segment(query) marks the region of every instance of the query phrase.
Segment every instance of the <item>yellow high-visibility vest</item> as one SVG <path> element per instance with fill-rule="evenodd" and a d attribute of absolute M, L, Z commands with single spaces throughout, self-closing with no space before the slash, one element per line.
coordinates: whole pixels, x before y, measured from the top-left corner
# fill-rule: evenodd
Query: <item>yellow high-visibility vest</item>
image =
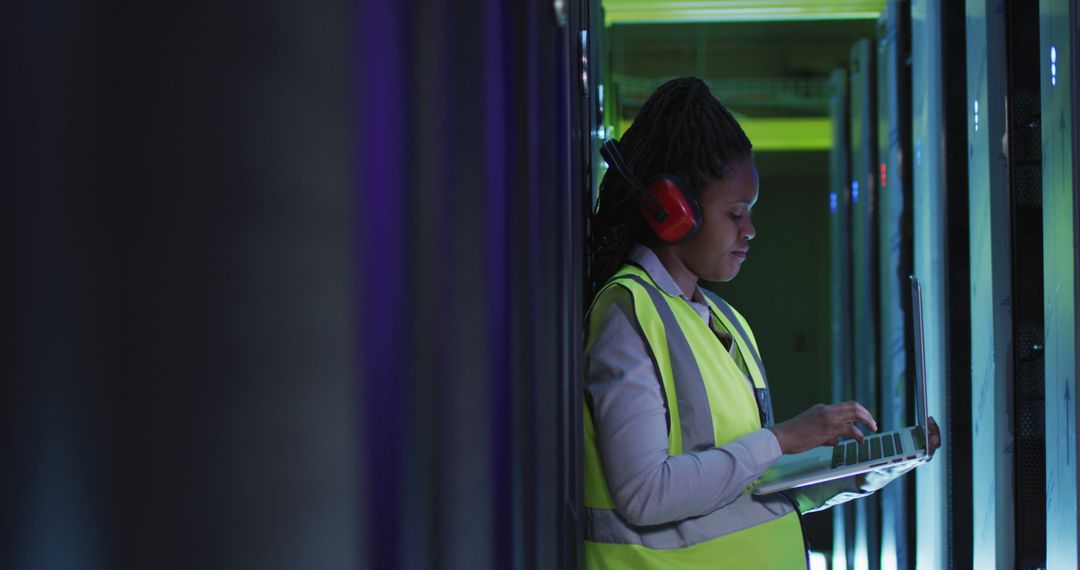
<path fill-rule="evenodd" d="M 734 502 L 710 514 L 656 526 L 639 526 L 629 523 L 615 509 L 600 460 L 591 412 L 585 405 L 584 496 L 586 511 L 585 569 L 613 569 L 777 569 L 806 568 L 806 554 L 801 527 L 795 507 L 785 497 L 757 498 L 747 491 Z M 595 308 L 612 287 L 623 287 L 631 293 L 635 314 L 660 375 L 669 418 L 669 456 L 724 445 L 762 427 L 758 403 L 741 370 L 715 334 L 682 298 L 664 293 L 643 269 L 627 264 L 596 294 Z M 764 393 L 767 389 L 755 342 L 744 319 L 718 298 L 709 301 L 711 313 L 733 336 L 754 386 Z"/>

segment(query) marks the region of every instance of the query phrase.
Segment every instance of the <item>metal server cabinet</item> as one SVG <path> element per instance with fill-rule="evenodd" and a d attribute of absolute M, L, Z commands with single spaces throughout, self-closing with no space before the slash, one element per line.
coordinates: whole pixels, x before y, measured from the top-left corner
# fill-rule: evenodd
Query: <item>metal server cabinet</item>
<path fill-rule="evenodd" d="M 906 339 L 910 338 L 910 316 L 911 300 L 908 276 L 913 273 L 912 250 L 910 159 L 911 134 L 910 6 L 906 0 L 893 0 L 886 5 L 878 24 L 877 59 L 877 146 L 879 159 L 878 170 L 878 267 L 880 414 L 878 421 L 883 430 L 893 430 L 909 424 L 909 403 L 911 355 Z M 881 564 L 883 568 L 908 568 L 912 566 L 912 542 L 906 537 L 908 516 L 905 486 L 909 478 L 905 478 L 881 490 Z"/>
<path fill-rule="evenodd" d="M 1077 144 L 1075 79 L 1078 75 L 1077 14 L 1078 3 L 1074 0 L 1041 0 L 1040 5 L 1040 72 L 1042 149 L 1044 158 L 1042 175 L 1043 275 L 1045 318 L 1045 385 L 1047 406 L 1045 415 L 1046 445 L 1046 569 L 1071 569 L 1079 567 L 1077 497 L 1078 478 L 1077 461 L 1077 379 L 1080 375 L 1077 345 L 1080 335 L 1076 310 L 1080 305 L 1077 247 L 1080 230 L 1076 192 Z"/>
<path fill-rule="evenodd" d="M 915 272 L 923 284 L 925 356 L 929 410 L 947 433 L 935 460 L 917 469 L 909 479 L 914 479 L 915 513 L 908 525 L 909 539 L 915 543 L 917 568 L 972 567 L 971 401 L 969 228 L 968 187 L 968 109 L 966 59 L 956 55 L 965 53 L 965 5 L 947 0 L 912 0 L 912 120 L 914 153 L 912 170 L 914 251 Z"/>
<path fill-rule="evenodd" d="M 877 194 L 876 75 L 874 63 L 875 49 L 869 39 L 862 39 L 852 48 L 849 67 L 850 75 L 851 212 L 852 218 L 852 278 L 854 395 L 875 417 L 879 416 L 877 381 L 878 322 L 877 297 Z M 858 568 L 878 569 L 880 541 L 878 495 L 855 502 L 855 563 Z"/>
<path fill-rule="evenodd" d="M 1013 494 L 1015 561 L 1017 569 L 1044 568 L 1046 559 L 1045 417 L 1043 275 L 1041 108 L 1040 101 L 1039 13 L 1037 3 L 1016 2 L 1005 5 L 1007 111 L 1006 115 L 1007 145 L 1006 153 L 1009 179 L 1009 215 L 1012 228 L 1011 239 L 1012 290 L 1011 295 L 1013 371 L 1012 378 L 1013 443 L 1012 458 L 1015 474 Z"/>
<path fill-rule="evenodd" d="M 966 28 L 968 148 L 972 402 L 972 473 L 973 567 L 978 568 L 1014 567 L 1014 485 L 1012 423 L 1011 283 L 1009 194 L 1007 166 L 1002 143 L 1006 131 L 1005 48 L 1004 12 L 1000 0 L 966 0 Z"/>
<path fill-rule="evenodd" d="M 830 100 L 830 115 L 833 132 L 833 142 L 830 154 L 830 170 L 831 186 L 828 196 L 830 228 L 831 339 L 832 396 L 834 401 L 846 401 L 854 398 L 852 362 L 851 256 L 851 221 L 849 104 L 846 69 L 835 69 L 831 75 L 832 96 Z M 853 560 L 854 544 L 854 506 L 850 503 L 833 508 L 834 539 L 832 568 L 847 568 L 849 560 Z"/>
<path fill-rule="evenodd" d="M 603 92 L 605 31 L 602 4 L 595 0 L 578 0 L 566 3 L 569 39 L 568 76 L 573 83 L 567 105 L 570 117 L 569 131 L 571 136 L 570 155 L 569 203 L 560 214 L 564 227 L 560 273 L 568 286 L 561 295 L 561 306 L 571 310 L 561 315 L 559 334 L 562 344 L 561 364 L 571 375 L 561 377 L 558 414 L 560 454 L 558 522 L 563 532 L 559 533 L 556 554 L 557 566 L 561 568 L 579 568 L 583 559 L 584 521 L 583 517 L 583 386 L 584 376 L 582 355 L 583 317 L 592 294 L 587 262 L 588 224 L 602 173 L 600 168 L 599 149 L 604 140 L 603 119 Z"/>

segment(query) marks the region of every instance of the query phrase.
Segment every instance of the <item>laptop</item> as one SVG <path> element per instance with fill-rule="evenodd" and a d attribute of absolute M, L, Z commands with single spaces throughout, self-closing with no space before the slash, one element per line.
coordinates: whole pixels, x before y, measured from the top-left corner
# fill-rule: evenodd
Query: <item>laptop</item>
<path fill-rule="evenodd" d="M 840 442 L 837 446 L 823 446 L 801 453 L 783 455 L 767 469 L 755 483 L 753 494 L 761 495 L 819 483 L 881 469 L 904 466 L 929 460 L 926 439 L 928 420 L 927 414 L 922 297 L 920 282 L 912 275 L 911 284 L 913 301 L 916 375 L 915 387 L 916 425 L 889 432 L 867 435 L 861 444 L 853 440 Z"/>

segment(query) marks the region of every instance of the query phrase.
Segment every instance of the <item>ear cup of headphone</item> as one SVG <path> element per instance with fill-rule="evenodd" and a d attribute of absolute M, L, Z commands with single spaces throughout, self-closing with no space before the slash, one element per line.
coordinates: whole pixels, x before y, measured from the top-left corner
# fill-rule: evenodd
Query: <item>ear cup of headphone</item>
<path fill-rule="evenodd" d="M 647 191 L 653 196 L 666 212 L 667 216 L 659 220 L 643 206 L 642 213 L 653 232 L 664 242 L 672 244 L 687 240 L 697 234 L 702 224 L 703 218 L 702 210 L 697 199 L 679 178 L 669 175 L 659 175 L 649 180 L 646 186 Z"/>

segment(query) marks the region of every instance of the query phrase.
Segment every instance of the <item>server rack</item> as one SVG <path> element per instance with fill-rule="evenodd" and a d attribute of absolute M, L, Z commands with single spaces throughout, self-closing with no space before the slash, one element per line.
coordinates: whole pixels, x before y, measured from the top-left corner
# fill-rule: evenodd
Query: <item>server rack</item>
<path fill-rule="evenodd" d="M 947 415 L 943 427 L 948 435 L 944 451 L 945 468 L 930 473 L 941 474 L 948 485 L 945 495 L 947 534 L 946 554 L 948 567 L 969 567 L 973 561 L 972 452 L 972 397 L 969 197 L 968 178 L 968 104 L 966 86 L 967 58 L 944 56 L 964 51 L 966 37 L 965 6 L 957 2 L 942 2 L 936 8 L 938 24 L 937 38 L 940 43 L 937 79 L 941 90 L 934 90 L 933 96 L 938 98 L 942 116 L 937 124 L 928 126 L 927 137 L 942 137 L 941 170 L 938 191 L 941 195 L 943 243 L 942 268 L 943 298 L 943 377 L 947 379 L 947 386 L 935 392 L 945 395 L 945 406 L 939 407 Z M 919 548 L 930 551 L 933 545 L 924 546 L 916 539 Z"/>
<path fill-rule="evenodd" d="M 875 417 L 879 417 L 877 355 L 878 351 L 877 252 L 877 163 L 877 134 L 875 49 L 868 38 L 855 43 L 850 56 L 850 128 L 851 160 L 850 164 L 852 233 L 851 251 L 852 261 L 852 312 L 854 395 Z M 880 553 L 879 497 L 875 495 L 855 503 L 855 564 L 861 568 L 878 568 Z"/>
<path fill-rule="evenodd" d="M 1036 3 L 1005 4 L 1007 133 L 1006 153 L 1009 181 L 1009 214 L 1011 225 L 1012 304 L 1013 407 L 1014 471 L 1022 476 L 1014 477 L 1015 552 L 1017 569 L 1045 568 L 1046 556 L 1045 402 L 1044 363 L 1042 192 L 1041 110 L 1039 84 L 1039 8 Z"/>
<path fill-rule="evenodd" d="M 831 183 L 828 199 L 830 214 L 831 347 L 832 393 L 833 401 L 847 401 L 854 397 L 851 361 L 852 350 L 851 343 L 852 336 L 851 279 L 851 197 L 848 74 L 845 69 L 835 69 L 830 78 L 833 93 L 830 102 L 830 115 L 833 132 L 833 144 L 830 153 L 830 173 Z M 854 507 L 850 503 L 833 508 L 833 568 L 845 568 L 854 555 Z"/>
<path fill-rule="evenodd" d="M 911 126 L 910 7 L 906 0 L 894 0 L 887 3 L 878 24 L 877 51 L 877 76 L 878 224 L 878 268 L 880 409 L 879 424 L 886 431 L 909 425 L 912 366 L 909 340 L 911 336 L 911 300 L 908 276 L 913 273 L 911 212 L 912 202 L 910 170 Z M 909 477 L 885 487 L 881 492 L 881 565 L 887 568 L 907 568 L 912 566 L 913 555 L 912 544 L 907 535 L 908 497 L 905 487 Z"/>
<path fill-rule="evenodd" d="M 967 100 L 966 113 L 968 134 L 971 356 L 972 384 L 972 514 L 974 525 L 972 550 L 974 567 L 1012 567 L 1015 563 L 1013 497 L 1012 350 L 1011 232 L 1008 175 L 1002 142 L 1006 133 L 1005 26 L 1002 3 L 996 0 L 967 0 L 965 4 L 967 75 Z"/>
<path fill-rule="evenodd" d="M 969 253 L 968 152 L 967 137 L 972 102 L 967 96 L 967 59 L 954 55 L 965 51 L 966 36 L 965 4 L 940 0 L 913 0 L 911 5 L 912 33 L 913 220 L 915 272 L 923 282 L 927 384 L 931 414 L 937 418 L 946 435 L 936 460 L 917 469 L 908 483 L 916 499 L 915 516 L 908 518 L 908 535 L 916 550 L 915 566 L 936 568 L 972 566 L 971 392 L 970 283 Z"/>
<path fill-rule="evenodd" d="M 1045 411 L 1046 455 L 1046 568 L 1079 568 L 1077 496 L 1078 477 L 1077 464 L 1077 379 L 1080 372 L 1077 344 L 1080 339 L 1076 307 L 1080 307 L 1078 248 L 1080 225 L 1076 187 L 1080 129 L 1074 124 L 1078 115 L 1075 78 L 1080 77 L 1077 37 L 1079 3 L 1075 0 L 1047 0 L 1040 3 L 1040 43 L 1039 56 L 1043 153 L 1043 246 L 1044 306 L 1055 308 L 1045 314 L 1045 387 L 1048 404 Z"/>

